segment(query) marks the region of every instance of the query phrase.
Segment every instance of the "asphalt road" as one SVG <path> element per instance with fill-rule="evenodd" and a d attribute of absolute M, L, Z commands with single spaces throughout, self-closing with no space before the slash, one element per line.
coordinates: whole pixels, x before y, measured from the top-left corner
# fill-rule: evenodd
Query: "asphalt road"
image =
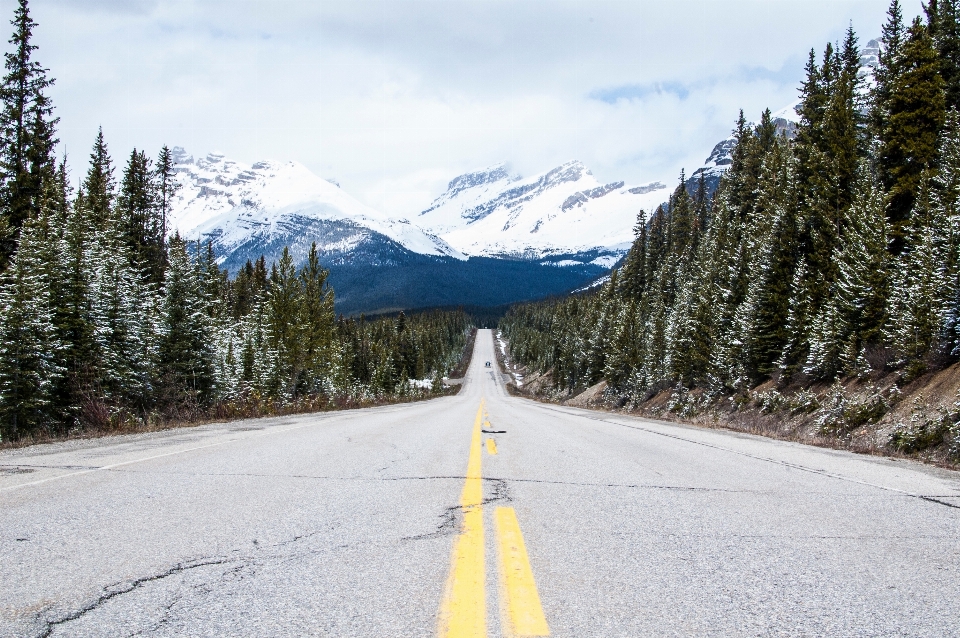
<path fill-rule="evenodd" d="M 45 445 L 0 453 L 0 636 L 448 636 L 485 635 L 622 636 L 960 636 L 960 475 L 909 462 L 861 456 L 749 436 L 541 404 L 507 396 L 498 373 L 482 365 L 494 360 L 492 335 L 483 330 L 463 389 L 458 396 L 400 406 L 209 425 L 158 433 Z"/>

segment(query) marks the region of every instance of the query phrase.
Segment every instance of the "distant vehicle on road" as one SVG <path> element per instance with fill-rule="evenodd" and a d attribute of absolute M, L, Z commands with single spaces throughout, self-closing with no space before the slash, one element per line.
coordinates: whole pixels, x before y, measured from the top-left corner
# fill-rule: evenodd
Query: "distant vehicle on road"
<path fill-rule="evenodd" d="M 491 367 L 491 363 L 490 361 L 486 361 L 485 363 L 485 367 Z"/>

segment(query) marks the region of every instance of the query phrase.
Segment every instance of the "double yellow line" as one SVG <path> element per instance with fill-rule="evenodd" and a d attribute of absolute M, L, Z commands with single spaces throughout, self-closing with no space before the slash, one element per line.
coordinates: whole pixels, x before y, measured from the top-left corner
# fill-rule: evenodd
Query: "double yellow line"
<path fill-rule="evenodd" d="M 483 448 L 481 426 L 484 416 L 484 404 L 481 400 L 474 424 L 465 483 L 461 496 L 461 506 L 463 513 L 463 525 L 454 547 L 450 572 L 439 615 L 439 635 L 443 638 L 483 638 L 487 637 L 486 614 L 486 584 L 481 464 Z M 508 507 L 496 507 L 495 514 L 500 563 L 501 589 L 501 608 L 507 634 L 513 636 L 549 636 L 549 629 L 545 619 L 515 511 Z M 495 443 L 488 439 L 488 452 L 496 454 Z"/>

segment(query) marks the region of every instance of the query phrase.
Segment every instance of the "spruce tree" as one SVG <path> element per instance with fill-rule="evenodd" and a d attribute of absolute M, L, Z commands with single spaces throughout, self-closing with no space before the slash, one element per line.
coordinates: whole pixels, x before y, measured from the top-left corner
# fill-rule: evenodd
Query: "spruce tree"
<path fill-rule="evenodd" d="M 197 270 L 188 253 L 186 243 L 176 235 L 169 242 L 168 270 L 164 288 L 158 348 L 158 359 L 160 371 L 161 399 L 169 406 L 207 406 L 214 398 L 214 358 L 213 341 L 206 312 L 206 303 Z"/>
<path fill-rule="evenodd" d="M 888 217 L 891 221 L 892 247 L 895 254 L 899 254 L 905 247 L 908 222 L 923 171 L 935 165 L 940 131 L 945 117 L 944 83 L 939 73 L 939 61 L 927 28 L 917 18 L 910 28 L 902 48 L 897 65 L 898 72 L 889 85 L 889 95 L 882 108 L 885 114 L 885 123 L 880 135 L 879 166 L 884 186 L 888 193 Z"/>
<path fill-rule="evenodd" d="M 169 148 L 165 144 L 161 150 L 156 163 L 154 182 L 156 188 L 159 223 L 158 234 L 162 241 L 165 241 L 168 230 L 173 203 L 176 194 L 180 188 L 180 183 L 176 182 L 173 157 Z M 159 264 L 161 273 L 165 270 L 166 264 L 165 260 L 166 252 L 165 250 L 161 252 L 161 260 Z"/>
<path fill-rule="evenodd" d="M 114 403 L 144 409 L 151 400 L 155 342 L 153 317 L 156 304 L 143 280 L 132 250 L 125 240 L 126 221 L 115 212 L 106 230 L 97 235 L 91 256 L 94 266 L 91 287 L 91 307 L 96 341 L 101 358 L 100 372 L 103 391 Z"/>
<path fill-rule="evenodd" d="M 875 84 L 872 92 L 871 101 L 870 121 L 874 136 L 880 138 L 888 125 L 889 115 L 889 103 L 893 90 L 893 85 L 898 79 L 902 71 L 901 55 L 906 36 L 906 29 L 899 0 L 892 0 L 887 12 L 887 21 L 882 27 L 878 64 L 874 71 Z"/>
<path fill-rule="evenodd" d="M 62 371 L 57 364 L 57 352 L 59 345 L 53 321 L 48 269 L 45 257 L 46 242 L 42 226 L 45 221 L 29 218 L 24 225 L 19 248 L 13 262 L 5 275 L 6 281 L 0 292 L 0 440 L 14 440 L 43 428 L 53 430 L 55 414 L 53 395 L 55 384 Z"/>
<path fill-rule="evenodd" d="M 273 371 L 273 390 L 278 396 L 290 400 L 296 400 L 302 389 L 302 377 L 305 368 L 304 355 L 302 304 L 302 286 L 289 250 L 285 247 L 280 259 L 272 267 L 270 277 L 268 299 L 268 319 L 270 346 L 276 353 L 276 365 Z"/>
<path fill-rule="evenodd" d="M 888 302 L 890 291 L 890 255 L 888 249 L 889 232 L 884 210 L 883 192 L 866 162 L 860 172 L 856 198 L 846 217 L 842 239 L 835 258 L 839 266 L 837 298 L 846 328 L 842 346 L 844 372 L 859 372 L 864 368 L 868 348 L 881 345 L 882 331 L 887 322 Z"/>
<path fill-rule="evenodd" d="M 331 379 L 334 375 L 331 365 L 333 361 L 334 301 L 333 291 L 327 286 L 328 271 L 321 267 L 315 241 L 308 255 L 307 261 L 300 271 L 300 276 L 303 293 L 303 311 L 305 360 L 309 375 L 308 384 L 311 391 L 317 391 L 324 380 Z"/>
<path fill-rule="evenodd" d="M 60 273 L 52 279 L 53 292 L 56 299 L 54 321 L 61 347 L 59 365 L 64 371 L 56 389 L 54 403 L 65 425 L 77 424 L 81 404 L 96 391 L 95 387 L 100 375 L 100 355 L 96 340 L 91 288 L 95 276 L 93 259 L 96 237 L 91 228 L 85 204 L 85 192 L 81 189 L 77 194 L 63 230 L 59 246 L 62 262 Z"/>
<path fill-rule="evenodd" d="M 940 169 L 937 176 L 937 187 L 934 193 L 934 203 L 946 224 L 947 235 L 944 239 L 947 248 L 946 261 L 943 265 L 945 288 L 944 294 L 947 305 L 942 337 L 945 354 L 954 359 L 960 356 L 960 114 L 953 108 L 948 114 L 941 141 L 940 152 Z"/>
<path fill-rule="evenodd" d="M 37 48 L 32 42 L 33 31 L 37 25 L 31 18 L 27 0 L 20 0 L 11 23 L 15 30 L 9 41 L 14 50 L 5 54 L 5 73 L 0 90 L 0 203 L 0 272 L 5 267 L 16 247 L 19 230 L 27 218 L 40 214 L 38 202 L 44 181 L 51 177 L 55 171 L 54 148 L 56 144 L 55 129 L 58 119 L 53 117 L 52 103 L 46 93 L 54 81 L 47 76 L 47 71 L 32 57 Z"/>
<path fill-rule="evenodd" d="M 101 231 L 107 228 L 112 214 L 115 196 L 115 183 L 112 162 L 103 134 L 102 128 L 100 128 L 90 156 L 90 166 L 83 187 L 86 197 L 85 205 L 90 223 L 93 229 Z"/>
<path fill-rule="evenodd" d="M 118 230 L 124 238 L 124 242 L 131 257 L 131 264 L 146 275 L 147 279 L 157 286 L 162 281 L 165 250 L 164 231 L 160 208 L 158 189 L 150 161 L 144 152 L 134 149 L 123 172 L 117 206 L 122 225 Z"/>
<path fill-rule="evenodd" d="M 901 357 L 901 363 L 906 366 L 908 377 L 927 369 L 928 355 L 935 355 L 940 329 L 946 322 L 948 302 L 944 294 L 950 289 L 945 280 L 943 266 L 948 260 L 948 247 L 945 240 L 950 236 L 943 210 L 936 205 L 932 190 L 932 171 L 927 170 L 921 177 L 916 204 L 906 236 L 907 247 L 897 260 L 892 288 L 888 336 Z"/>
<path fill-rule="evenodd" d="M 938 53 L 940 74 L 944 81 L 945 87 L 945 100 L 947 109 L 960 108 L 960 26 L 958 13 L 957 0 L 932 0 L 924 7 L 928 20 L 928 27 Z"/>

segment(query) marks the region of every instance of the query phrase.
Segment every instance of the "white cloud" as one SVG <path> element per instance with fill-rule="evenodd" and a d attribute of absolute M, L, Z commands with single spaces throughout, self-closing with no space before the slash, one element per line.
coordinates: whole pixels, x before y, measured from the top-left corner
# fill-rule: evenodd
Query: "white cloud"
<path fill-rule="evenodd" d="M 839 39 L 851 19 L 864 41 L 878 32 L 887 3 L 857 0 L 643 1 L 408 1 L 348 2 L 208 0 L 201 1 L 32 0 L 39 59 L 57 80 L 53 95 L 61 121 L 60 136 L 71 156 L 74 174 L 82 173 L 96 130 L 101 123 L 117 164 L 136 146 L 154 153 L 163 143 L 183 145 L 197 155 L 216 148 L 246 162 L 269 157 L 300 160 L 320 175 L 336 176 L 346 190 L 389 212 L 414 215 L 458 172 L 506 160 L 524 175 L 542 171 L 574 157 L 583 160 L 601 180 L 639 182 L 676 179 L 681 167 L 695 168 L 729 131 L 741 106 L 754 119 L 764 107 L 778 108 L 794 100 L 808 49 Z M 12 16 L 14 2 L 2 0 L 0 11 Z"/>

